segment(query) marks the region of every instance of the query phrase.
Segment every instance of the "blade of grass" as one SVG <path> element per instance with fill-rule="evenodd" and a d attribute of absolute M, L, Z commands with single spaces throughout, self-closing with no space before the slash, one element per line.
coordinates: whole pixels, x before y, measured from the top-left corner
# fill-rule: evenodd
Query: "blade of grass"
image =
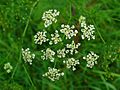
<path fill-rule="evenodd" d="M 37 0 L 33 5 L 31 8 L 30 13 L 28 17 L 28 19 L 26 23 L 26 25 L 24 31 L 22 35 L 22 38 L 24 38 L 26 32 L 29 24 L 30 20 L 33 10 L 37 4 L 38 4 L 39 0 Z M 22 42 L 23 42 L 23 41 L 22 40 Z"/>
<path fill-rule="evenodd" d="M 93 19 L 91 19 L 93 23 L 94 24 L 97 31 L 103 43 L 106 44 L 106 43 L 98 29 Z"/>
<path fill-rule="evenodd" d="M 17 63 L 15 67 L 11 76 L 11 78 L 12 80 L 14 76 L 19 64 L 19 63 L 23 62 L 21 60 L 21 52 L 23 51 L 20 50 L 19 58 Z"/>
<path fill-rule="evenodd" d="M 34 88 L 35 88 L 35 86 L 28 72 L 27 71 L 27 70 L 24 64 L 23 63 L 23 67 L 28 78 Z"/>
<path fill-rule="evenodd" d="M 108 85 L 107 87 L 106 81 L 102 74 L 100 74 L 100 76 L 103 82 L 106 87 L 107 90 L 109 90 Z"/>
<path fill-rule="evenodd" d="M 100 74 L 105 74 L 107 73 L 103 71 L 91 70 L 94 72 Z M 110 72 L 111 75 L 116 77 L 120 77 L 120 74 Z"/>

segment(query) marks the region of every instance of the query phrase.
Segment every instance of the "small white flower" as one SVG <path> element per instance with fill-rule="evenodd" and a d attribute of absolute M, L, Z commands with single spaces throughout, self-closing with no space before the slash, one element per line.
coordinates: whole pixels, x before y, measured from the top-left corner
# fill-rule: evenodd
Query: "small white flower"
<path fill-rule="evenodd" d="M 54 21 L 56 24 L 57 21 L 56 16 L 58 16 L 60 12 L 56 10 L 51 10 L 53 9 L 47 11 L 46 10 L 43 14 L 42 18 L 44 22 L 44 26 L 46 27 L 50 26 Z"/>
<path fill-rule="evenodd" d="M 61 51 L 60 48 L 57 52 L 57 56 L 60 58 L 64 58 L 66 56 L 65 49 L 64 47 Z"/>
<path fill-rule="evenodd" d="M 66 46 L 69 50 L 65 52 L 68 53 L 70 52 L 71 55 L 73 55 L 73 53 L 78 53 L 78 50 L 77 50 L 80 45 L 80 43 L 76 44 L 75 43 L 73 40 L 71 44 L 67 44 Z"/>
<path fill-rule="evenodd" d="M 42 45 L 43 42 L 47 42 L 49 40 L 45 37 L 47 37 L 46 34 L 48 32 L 38 32 L 34 37 L 35 44 L 36 44 Z"/>
<path fill-rule="evenodd" d="M 22 49 L 22 53 L 23 59 L 25 62 L 26 64 L 28 62 L 31 66 L 32 64 L 32 59 L 36 58 L 35 57 L 35 54 L 31 54 L 30 49 L 28 47 L 27 49 L 23 50 L 25 49 Z"/>
<path fill-rule="evenodd" d="M 87 61 L 87 65 L 86 66 L 90 68 L 92 68 L 96 63 L 97 65 L 97 59 L 100 57 L 97 55 L 92 51 L 90 51 L 90 53 L 85 57 L 82 58 Z"/>
<path fill-rule="evenodd" d="M 66 52 L 67 55 L 69 52 L 69 50 L 64 51 Z"/>
<path fill-rule="evenodd" d="M 44 55 L 40 57 L 44 60 L 47 59 L 45 60 L 49 59 L 51 62 L 54 62 L 54 58 L 53 57 L 55 54 L 55 52 L 49 48 L 47 48 L 46 51 L 43 51 L 42 49 L 43 54 Z"/>
<path fill-rule="evenodd" d="M 49 79 L 53 81 L 58 80 L 59 80 L 60 76 L 64 76 L 64 73 L 62 71 L 60 74 L 60 70 L 55 68 L 48 67 L 48 72 L 47 72 L 44 74 L 43 75 L 44 77 L 48 77 Z"/>
<path fill-rule="evenodd" d="M 70 25 L 66 25 L 62 24 L 61 27 L 60 32 L 65 34 L 66 38 L 67 39 L 71 39 L 72 37 L 77 35 L 78 31 L 73 29 L 75 29 L 75 26 L 73 24 L 70 28 Z"/>
<path fill-rule="evenodd" d="M 78 64 L 80 64 L 79 61 L 80 60 L 75 60 L 74 58 L 70 58 L 67 60 L 62 62 L 65 63 L 67 68 L 72 68 L 73 72 L 74 71 L 76 70 L 75 66 Z"/>
<path fill-rule="evenodd" d="M 13 68 L 9 62 L 5 64 L 4 63 L 4 68 L 8 74 L 9 73 L 10 73 Z"/>
<path fill-rule="evenodd" d="M 51 34 L 51 38 L 52 37 L 50 42 L 49 43 L 51 46 L 53 43 L 56 44 L 61 41 L 63 40 L 59 37 L 61 36 L 59 35 L 57 30 L 56 29 L 55 34 Z"/>

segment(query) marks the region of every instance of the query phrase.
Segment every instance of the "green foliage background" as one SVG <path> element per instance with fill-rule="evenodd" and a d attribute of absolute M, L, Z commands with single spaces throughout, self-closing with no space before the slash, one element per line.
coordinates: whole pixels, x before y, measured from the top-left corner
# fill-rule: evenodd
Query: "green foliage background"
<path fill-rule="evenodd" d="M 0 90 L 120 90 L 120 1 L 118 0 L 0 0 Z M 43 47 L 38 47 L 34 44 L 33 37 L 37 31 L 42 30 L 44 27 L 43 22 L 41 18 L 44 11 L 48 10 L 51 9 L 57 9 L 60 13 L 57 24 L 49 28 L 51 31 L 58 27 L 61 23 L 74 24 L 77 28 L 79 16 L 82 15 L 86 17 L 88 22 L 95 25 L 96 29 L 96 39 L 89 42 L 80 40 L 78 41 L 82 43 L 82 51 L 76 56 L 80 58 L 81 64 L 75 72 L 70 71 L 66 70 L 65 72 L 65 76 L 54 82 L 51 81 L 46 78 L 42 77 L 42 75 L 47 69 L 49 63 L 43 63 L 39 57 L 40 53 L 38 48 L 42 48 Z M 97 65 L 95 65 L 93 69 L 86 68 L 84 62 L 81 57 L 82 56 L 88 54 L 86 53 L 91 50 L 95 51 L 100 57 Z M 38 56 L 33 62 L 32 67 L 24 63 L 21 57 L 21 47 L 27 48 L 28 47 Z M 14 68 L 11 74 L 7 74 L 3 68 L 3 67 L 6 62 L 10 62 Z"/>

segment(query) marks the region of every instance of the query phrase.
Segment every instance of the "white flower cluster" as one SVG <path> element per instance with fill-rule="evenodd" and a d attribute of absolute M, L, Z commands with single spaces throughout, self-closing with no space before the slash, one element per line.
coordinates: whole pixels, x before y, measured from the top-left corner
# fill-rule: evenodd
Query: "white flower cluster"
<path fill-rule="evenodd" d="M 97 59 L 100 57 L 97 55 L 92 51 L 85 57 L 82 58 L 87 61 L 87 65 L 86 66 L 90 68 L 92 68 L 96 63 L 97 65 Z"/>
<path fill-rule="evenodd" d="M 42 76 L 47 77 L 51 80 L 54 81 L 59 79 L 61 75 L 62 76 L 65 74 L 62 72 L 60 72 L 60 70 L 55 68 L 56 65 L 56 63 L 53 62 L 55 61 L 55 57 L 62 58 L 63 60 L 63 64 L 65 64 L 67 69 L 72 69 L 72 71 L 74 71 L 76 70 L 76 66 L 80 64 L 79 60 L 74 58 L 75 57 L 67 58 L 67 55 L 72 55 L 72 56 L 77 53 L 78 53 L 79 46 L 82 44 L 78 43 L 75 43 L 74 39 L 73 41 L 73 37 L 75 37 L 78 33 L 78 29 L 77 31 L 74 25 L 62 24 L 60 30 L 55 30 L 54 33 L 51 34 L 49 40 L 47 37 L 47 32 L 45 31 L 40 31 L 34 36 L 34 40 L 35 44 L 37 44 L 41 45 L 46 42 L 48 41 L 49 45 L 55 45 L 62 41 L 61 34 L 62 32 L 63 39 L 65 36 L 65 39 L 69 41 L 71 40 L 73 42 L 66 44 L 66 46 L 61 49 L 60 48 L 56 51 L 55 51 L 50 48 L 51 46 L 44 50 L 42 50 L 40 51 L 44 54 L 41 57 L 41 59 L 45 60 L 49 60 L 49 61 L 54 63 L 54 66 L 54 68 L 48 67 L 48 72 L 47 72 Z M 81 28 L 82 36 L 81 34 L 82 39 L 89 39 L 87 40 L 95 39 L 94 30 L 95 29 L 94 25 L 87 25 L 86 20 L 86 18 L 82 16 L 80 16 L 79 20 L 80 26 L 81 24 Z M 52 24 L 52 23 L 56 23 L 57 21 L 56 17 L 59 16 L 59 11 L 53 9 L 44 12 L 42 18 L 43 19 L 45 28 L 46 28 Z M 82 57 L 87 61 L 87 65 L 86 66 L 91 68 L 95 65 L 93 64 L 97 64 L 97 60 L 99 57 L 99 56 L 95 54 L 95 53 L 91 51 L 86 57 Z M 35 55 L 30 53 L 29 49 L 25 49 L 27 50 L 22 50 L 23 58 L 25 61 L 26 62 L 30 62 L 28 63 L 32 64 L 32 59 L 34 59 Z"/>
<path fill-rule="evenodd" d="M 61 36 L 59 35 L 57 30 L 55 30 L 55 34 L 51 34 L 51 38 L 52 37 L 50 42 L 49 43 L 51 46 L 53 43 L 56 44 L 61 41 L 63 40 L 59 37 Z"/>
<path fill-rule="evenodd" d="M 66 25 L 62 24 L 61 27 L 60 32 L 65 34 L 66 38 L 67 39 L 71 39 L 72 37 L 77 35 L 78 31 L 73 29 L 75 29 L 75 26 L 73 24 L 70 28 L 70 25 Z"/>
<path fill-rule="evenodd" d="M 57 56 L 60 58 L 64 58 L 66 56 L 65 49 L 64 47 L 63 49 L 59 50 L 61 49 L 57 50 Z"/>
<path fill-rule="evenodd" d="M 48 32 L 44 31 L 46 32 L 38 32 L 34 37 L 35 44 L 39 44 L 42 45 L 42 43 L 47 41 L 50 40 L 45 37 L 47 37 L 46 34 Z"/>
<path fill-rule="evenodd" d="M 50 59 L 49 60 L 52 62 L 54 62 L 54 58 L 53 57 L 55 54 L 55 52 L 49 48 L 47 48 L 46 51 L 41 50 L 42 53 L 43 51 L 43 56 L 40 57 L 44 60 Z"/>
<path fill-rule="evenodd" d="M 81 25 L 81 27 L 86 27 L 86 18 L 84 16 L 80 16 L 79 21 L 79 22 Z"/>
<path fill-rule="evenodd" d="M 94 31 L 95 33 L 94 29 L 95 29 L 94 25 L 89 25 L 87 26 L 86 22 L 86 18 L 82 16 L 80 16 L 79 21 L 80 25 L 81 23 L 81 29 L 82 27 L 81 32 L 84 34 L 81 35 L 82 39 L 83 39 L 87 38 L 88 40 L 95 39 Z"/>
<path fill-rule="evenodd" d="M 47 72 L 44 74 L 42 75 L 48 77 L 49 79 L 53 81 L 58 80 L 59 80 L 60 76 L 64 76 L 64 73 L 62 71 L 60 74 L 60 70 L 55 68 L 48 67 L 48 72 Z"/>
<path fill-rule="evenodd" d="M 5 64 L 4 63 L 4 68 L 8 74 L 9 73 L 10 73 L 13 68 L 9 62 Z"/>
<path fill-rule="evenodd" d="M 60 12 L 56 10 L 51 10 L 53 9 L 47 11 L 46 10 L 43 14 L 42 18 L 44 22 L 44 26 L 46 27 L 50 26 L 54 21 L 56 24 L 57 21 L 56 16 L 58 16 Z"/>
<path fill-rule="evenodd" d="M 80 43 L 75 44 L 75 42 L 73 40 L 71 44 L 67 44 L 66 47 L 70 50 L 66 50 L 66 53 L 70 53 L 72 56 L 74 52 L 75 54 L 78 53 L 78 50 L 77 50 L 80 45 Z"/>
<path fill-rule="evenodd" d="M 25 62 L 26 64 L 28 62 L 31 66 L 32 64 L 32 59 L 36 58 L 35 57 L 35 54 L 31 54 L 30 49 L 28 47 L 27 49 L 23 50 L 25 49 L 22 49 L 22 53 L 23 59 Z"/>
<path fill-rule="evenodd" d="M 74 71 L 76 70 L 75 66 L 78 64 L 80 64 L 79 61 L 80 60 L 75 60 L 74 58 L 70 58 L 66 61 L 63 61 L 63 63 L 65 63 L 67 68 L 72 68 L 73 72 Z"/>

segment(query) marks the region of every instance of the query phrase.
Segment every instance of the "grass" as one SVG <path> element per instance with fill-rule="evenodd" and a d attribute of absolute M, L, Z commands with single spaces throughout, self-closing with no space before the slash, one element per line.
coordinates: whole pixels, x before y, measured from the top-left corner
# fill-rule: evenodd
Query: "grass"
<path fill-rule="evenodd" d="M 120 90 L 120 47 L 120 0 L 59 0 L 61 1 L 55 0 L 0 0 L 0 57 L 0 90 Z M 49 66 L 49 62 L 44 62 L 39 58 L 40 54 L 39 50 L 44 47 L 39 47 L 34 44 L 33 36 L 35 35 L 37 31 L 42 30 L 44 27 L 43 22 L 41 18 L 44 11 L 49 9 L 56 9 L 60 11 L 60 16 L 58 20 L 57 24 L 56 24 L 49 28 L 51 33 L 54 28 L 58 28 L 61 23 L 71 24 L 75 24 L 75 25 L 79 30 L 78 20 L 81 14 L 87 18 L 87 22 L 95 25 L 96 35 L 96 39 L 89 42 L 86 40 L 84 41 L 78 38 L 78 41 L 82 43 L 81 51 L 76 57 L 80 59 L 80 64 L 75 72 L 68 70 L 64 70 L 65 74 L 64 77 L 61 77 L 60 80 L 53 82 L 46 78 L 41 75 L 46 71 L 48 66 Z M 86 68 L 86 63 L 82 60 L 82 56 L 86 55 L 87 52 L 91 51 L 91 50 L 96 52 L 100 57 L 97 65 L 95 65 L 93 69 Z M 36 54 L 36 58 L 33 62 L 32 66 L 25 64 L 22 58 L 21 53 L 21 47 L 27 48 L 28 46 Z M 13 67 L 14 67 L 13 71 L 8 75 L 3 68 L 6 62 L 10 62 Z M 48 45 L 44 46 L 45 47 Z M 60 46 L 55 46 L 58 47 Z"/>

